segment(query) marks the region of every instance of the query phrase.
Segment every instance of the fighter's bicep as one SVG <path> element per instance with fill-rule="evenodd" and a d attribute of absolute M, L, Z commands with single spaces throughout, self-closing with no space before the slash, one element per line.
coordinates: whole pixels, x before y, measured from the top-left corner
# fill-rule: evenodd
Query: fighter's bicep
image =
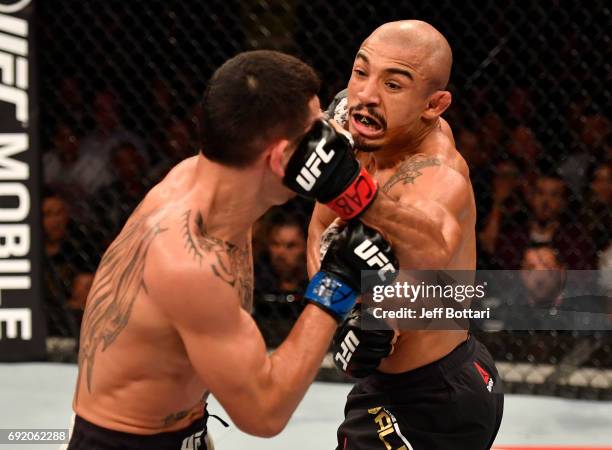
<path fill-rule="evenodd" d="M 444 204 L 436 201 L 420 199 L 415 199 L 410 202 L 405 203 L 418 210 L 427 216 L 429 220 L 435 224 L 444 238 L 444 241 L 450 254 L 453 254 L 456 249 L 460 244 L 461 240 L 461 227 L 455 214 L 450 211 Z"/>
<path fill-rule="evenodd" d="M 452 169 L 443 166 L 423 170 L 422 176 L 398 195 L 400 203 L 410 205 L 423 213 L 433 222 L 437 224 L 451 253 L 459 245 L 461 238 L 461 224 L 469 210 L 469 187 L 463 176 Z"/>

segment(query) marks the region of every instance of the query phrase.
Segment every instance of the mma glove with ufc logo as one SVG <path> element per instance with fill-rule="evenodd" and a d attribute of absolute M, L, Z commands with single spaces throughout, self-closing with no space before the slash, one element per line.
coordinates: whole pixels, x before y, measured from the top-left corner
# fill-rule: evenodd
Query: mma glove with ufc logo
<path fill-rule="evenodd" d="M 304 296 L 307 301 L 313 303 L 322 308 L 333 316 L 341 323 L 348 315 L 355 303 L 357 298 L 361 293 L 368 292 L 376 285 L 385 285 L 391 283 L 396 278 L 399 267 L 398 261 L 389 243 L 375 230 L 358 221 L 350 221 L 347 226 L 330 239 L 330 243 L 327 251 L 321 262 L 321 268 L 312 278 L 307 288 Z"/>
<path fill-rule="evenodd" d="M 395 337 L 395 333 L 384 320 L 374 318 L 363 304 L 356 304 L 350 314 L 338 328 L 332 342 L 332 352 L 334 363 L 339 370 L 351 377 L 358 378 L 365 377 L 375 372 L 382 360 L 391 354 Z M 364 316 L 368 316 L 368 322 L 378 324 L 377 329 L 373 330 L 364 330 L 362 326 Z"/>
<path fill-rule="evenodd" d="M 288 163 L 283 181 L 285 185 L 301 196 L 317 200 L 330 208 L 337 213 L 339 217 L 346 221 L 356 218 L 363 213 L 376 197 L 378 186 L 376 182 L 368 172 L 360 166 L 353 153 L 353 143 L 350 134 L 336 131 L 326 119 L 319 119 L 305 136 L 292 156 Z"/>

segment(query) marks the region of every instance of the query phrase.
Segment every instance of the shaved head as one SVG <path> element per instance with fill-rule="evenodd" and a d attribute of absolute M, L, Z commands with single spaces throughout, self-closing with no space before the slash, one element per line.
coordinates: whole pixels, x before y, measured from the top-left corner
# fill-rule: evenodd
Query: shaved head
<path fill-rule="evenodd" d="M 363 151 L 377 151 L 383 148 L 404 148 L 422 140 L 423 136 L 438 128 L 440 117 L 452 103 L 452 94 L 445 89 L 449 81 L 452 62 L 452 54 L 449 44 L 442 34 L 428 23 L 415 20 L 407 20 L 387 23 L 376 29 L 361 45 L 355 57 L 351 77 L 348 84 L 348 113 L 350 118 L 348 127 L 358 148 Z"/>
<path fill-rule="evenodd" d="M 401 47 L 406 57 L 411 59 L 411 63 L 417 65 L 429 83 L 432 91 L 445 89 L 449 80 L 452 63 L 452 51 L 446 39 L 438 30 L 428 23 L 417 20 L 403 20 L 399 21 L 386 23 L 378 28 L 363 42 L 362 47 L 369 44 L 383 43 L 394 46 Z"/>

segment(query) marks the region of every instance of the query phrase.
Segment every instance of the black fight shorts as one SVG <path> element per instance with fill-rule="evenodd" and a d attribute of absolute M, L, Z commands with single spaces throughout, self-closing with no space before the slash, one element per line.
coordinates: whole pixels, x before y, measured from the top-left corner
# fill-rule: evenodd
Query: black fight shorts
<path fill-rule="evenodd" d="M 198 419 L 189 426 L 181 430 L 150 435 L 140 435 L 116 431 L 104 428 L 89 422 L 77 415 L 74 424 L 67 450 L 191 450 L 213 450 L 212 444 L 209 443 L 206 431 L 206 422 L 205 418 Z"/>
<path fill-rule="evenodd" d="M 338 450 L 490 450 L 501 423 L 504 399 L 498 374 L 491 356 L 485 347 L 472 336 L 445 357 L 428 365 L 400 374 L 388 374 L 376 373 L 359 381 L 349 394 L 345 408 L 345 419 L 337 431 Z"/>

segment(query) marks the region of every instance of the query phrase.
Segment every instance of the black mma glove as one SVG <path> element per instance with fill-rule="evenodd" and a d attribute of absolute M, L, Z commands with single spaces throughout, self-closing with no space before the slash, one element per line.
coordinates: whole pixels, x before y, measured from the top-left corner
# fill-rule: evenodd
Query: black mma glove
<path fill-rule="evenodd" d="M 391 353 L 393 347 L 394 331 L 382 320 L 374 318 L 367 310 L 362 312 L 363 305 L 356 304 L 350 314 L 339 327 L 332 341 L 332 353 L 335 365 L 341 371 L 349 376 L 356 378 L 361 378 L 374 373 L 381 361 Z M 365 330 L 361 329 L 362 315 L 371 315 L 367 320 L 381 322 L 378 330 Z"/>
<path fill-rule="evenodd" d="M 328 249 L 322 261 L 320 270 L 312 278 L 307 288 L 304 296 L 306 300 L 320 306 L 341 322 L 351 310 L 354 305 L 359 294 L 371 290 L 374 285 L 387 284 L 391 283 L 395 278 L 399 269 L 398 261 L 389 244 L 378 232 L 358 221 L 353 221 L 337 234 L 331 241 Z M 362 279 L 361 271 L 377 271 L 368 276 Z"/>
<path fill-rule="evenodd" d="M 347 221 L 359 216 L 374 201 L 378 188 L 377 183 L 367 171 L 361 168 L 353 153 L 353 142 L 348 132 L 342 133 L 335 130 L 327 120 L 321 119 L 315 122 L 311 129 L 304 137 L 288 163 L 283 181 L 285 185 L 298 194 L 308 198 L 316 199 L 336 212 L 340 218 Z"/>

